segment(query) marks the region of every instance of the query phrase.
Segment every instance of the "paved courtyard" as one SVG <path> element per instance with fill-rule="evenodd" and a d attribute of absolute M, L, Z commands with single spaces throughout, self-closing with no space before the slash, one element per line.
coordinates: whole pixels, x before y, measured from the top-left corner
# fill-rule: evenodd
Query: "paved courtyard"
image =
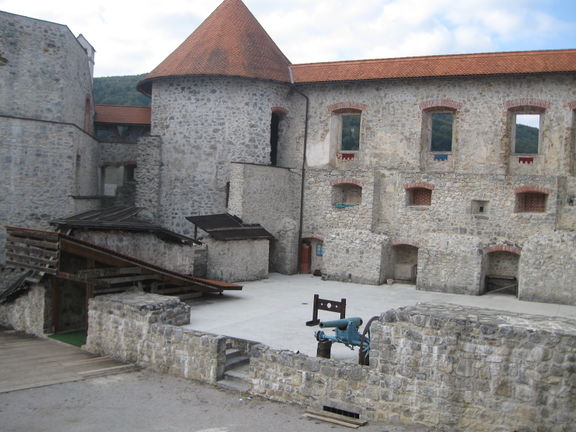
<path fill-rule="evenodd" d="M 189 303 L 192 307 L 190 328 L 213 333 L 237 337 L 261 342 L 274 348 L 298 351 L 312 356 L 316 356 L 316 341 L 313 334 L 319 327 L 306 327 L 305 322 L 312 318 L 313 295 L 317 293 L 322 298 L 334 300 L 347 299 L 347 317 L 359 316 L 366 322 L 369 318 L 391 309 L 423 302 L 440 303 L 450 303 L 532 314 L 576 318 L 576 307 L 572 306 L 520 301 L 512 296 L 498 293 L 475 296 L 418 291 L 414 285 L 401 284 L 374 286 L 328 281 L 309 275 L 296 275 L 288 276 L 274 273 L 266 280 L 243 283 L 244 289 L 238 292 L 228 292 L 223 296 L 206 296 Z M 336 343 L 332 349 L 332 358 L 353 361 L 357 358 L 357 352 Z M 337 313 L 320 312 L 320 320 L 338 319 Z"/>

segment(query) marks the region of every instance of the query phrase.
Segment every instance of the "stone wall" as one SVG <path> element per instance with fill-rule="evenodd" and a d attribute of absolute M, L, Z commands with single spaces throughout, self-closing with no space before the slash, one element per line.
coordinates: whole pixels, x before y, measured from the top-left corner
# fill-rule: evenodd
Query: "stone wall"
<path fill-rule="evenodd" d="M 242 240 L 220 241 L 207 237 L 202 240 L 207 248 L 208 259 L 207 260 L 207 278 L 227 282 L 234 282 L 256 280 L 264 279 L 268 277 L 269 258 L 269 240 L 265 239 L 253 240 Z"/>
<path fill-rule="evenodd" d="M 4 115 L 62 123 L 74 124 L 79 128 L 84 128 L 86 98 L 89 97 L 89 120 L 93 119 L 92 88 L 92 80 L 90 59 L 82 46 L 67 27 L 63 25 L 12 14 L 0 11 L 0 51 L 7 62 L 0 67 L 0 115 Z"/>
<path fill-rule="evenodd" d="M 234 163 L 231 165 L 230 182 L 230 197 L 228 207 L 228 212 L 241 218 L 244 223 L 259 223 L 276 238 L 271 242 L 270 253 L 270 270 L 286 274 L 294 274 L 297 270 L 298 225 L 299 221 L 301 174 L 298 170 L 258 165 Z"/>
<path fill-rule="evenodd" d="M 527 241 L 523 248 L 519 263 L 519 278 L 518 295 L 521 300 L 567 304 L 576 305 L 576 232 L 558 231 L 553 233 L 548 233 L 534 236 Z"/>
<path fill-rule="evenodd" d="M 114 295 L 100 296 L 90 300 L 87 342 L 83 349 L 96 354 L 107 355 L 122 361 L 133 362 L 156 371 L 211 383 L 215 382 L 222 375 L 225 361 L 226 337 L 205 334 L 179 327 L 189 323 L 190 307 L 176 298 L 151 294 L 131 293 Z"/>
<path fill-rule="evenodd" d="M 153 83 L 152 106 L 152 134 L 161 136 L 163 141 L 162 153 L 160 205 L 161 211 L 160 220 L 163 225 L 183 234 L 191 233 L 192 227 L 185 216 L 222 213 L 226 206 L 226 185 L 230 180 L 230 162 L 270 164 L 270 127 L 273 108 L 282 107 L 291 112 L 287 85 L 241 78 L 205 77 L 162 79 Z M 278 151 L 280 163 L 296 163 L 285 159 L 295 151 L 282 143 L 290 142 L 291 146 L 297 144 L 286 137 L 281 137 Z M 298 133 L 300 127 L 294 123 L 294 134 Z M 284 127 L 280 129 L 286 133 L 291 130 Z"/>
<path fill-rule="evenodd" d="M 44 285 L 39 284 L 34 284 L 28 289 L 26 293 L 9 303 L 0 305 L 0 326 L 8 327 L 20 331 L 40 337 L 44 335 L 45 321 L 45 306 L 46 306 Z"/>
<path fill-rule="evenodd" d="M 3 260 L 3 247 L 5 236 L 4 225 L 13 225 L 32 228 L 48 229 L 51 219 L 68 217 L 76 213 L 94 208 L 99 201 L 76 199 L 72 198 L 79 196 L 98 195 L 98 181 L 97 168 L 99 160 L 99 153 L 97 143 L 94 139 L 74 126 L 47 122 L 0 117 L 0 134 L 2 141 L 0 148 L 0 233 L 0 260 Z"/>
<path fill-rule="evenodd" d="M 137 153 L 137 166 L 135 176 L 137 185 L 136 192 L 136 206 L 145 209 L 150 212 L 154 220 L 159 220 L 160 210 L 160 181 L 162 146 L 162 139 L 157 136 L 141 137 L 138 141 L 136 155 Z"/>
<path fill-rule="evenodd" d="M 332 231 L 324 238 L 323 274 L 327 279 L 372 284 L 382 284 L 386 278 L 387 274 L 390 251 L 388 237 L 367 231 L 341 229 Z"/>
<path fill-rule="evenodd" d="M 369 82 L 314 84 L 303 85 L 303 90 L 311 99 L 307 161 L 310 167 L 320 168 L 328 165 L 341 168 L 342 164 L 335 157 L 337 140 L 332 136 L 339 131 L 331 127 L 333 114 L 330 107 L 363 106 L 360 142 L 360 150 L 352 163 L 363 169 L 374 167 L 394 170 L 444 172 L 477 173 L 493 175 L 566 175 L 570 173 L 570 164 L 574 157 L 572 149 L 565 144 L 569 138 L 572 125 L 572 111 L 568 106 L 573 97 L 570 92 L 573 76 L 568 73 L 544 76 L 498 77 L 427 78 L 408 80 L 382 80 Z M 509 118 L 507 108 L 511 101 L 532 100 L 542 101 L 546 108 L 542 118 L 540 154 L 529 164 L 520 164 L 518 156 L 511 154 Z M 427 143 L 423 143 L 423 126 L 426 114 L 424 110 L 436 107 L 456 107 L 454 130 L 453 151 L 448 154 L 448 160 L 433 161 Z M 429 159 L 433 162 L 421 164 L 421 159 Z M 448 170 L 446 164 L 452 165 Z"/>
<path fill-rule="evenodd" d="M 483 282 L 482 266 L 483 260 L 483 254 L 480 239 L 473 236 L 437 233 L 431 233 L 427 237 L 425 242 L 418 252 L 417 289 L 424 290 L 476 295 L 480 294 Z"/>
<path fill-rule="evenodd" d="M 0 67 L 0 135 L 2 142 L 0 149 L 0 226 L 13 225 L 35 228 L 48 228 L 48 220 L 69 216 L 74 213 L 94 208 L 99 201 L 71 198 L 79 196 L 98 195 L 98 179 L 99 147 L 91 135 L 93 114 L 91 60 L 82 46 L 66 26 L 7 13 L 0 11 L 0 51 L 6 60 Z M 0 262 L 4 261 L 5 233 L 3 227 L 0 231 Z"/>
<path fill-rule="evenodd" d="M 573 403 L 576 393 L 574 382 L 576 375 L 576 320 L 549 318 L 450 305 L 421 304 L 415 307 L 388 311 L 372 325 L 370 366 L 362 366 L 325 359 L 314 358 L 288 351 L 277 351 L 261 345 L 253 349 L 251 361 L 252 393 L 268 398 L 322 410 L 326 406 L 358 413 L 361 419 L 395 423 L 417 423 L 447 431 L 568 431 L 576 419 Z"/>
<path fill-rule="evenodd" d="M 138 233 L 125 231 L 89 231 L 82 230 L 74 232 L 74 236 L 82 240 L 85 240 L 95 244 L 142 260 L 162 267 L 167 269 L 185 274 L 194 274 L 194 259 L 196 255 L 196 249 L 203 247 L 198 245 L 186 245 L 162 240 L 154 234 L 142 232 Z"/>

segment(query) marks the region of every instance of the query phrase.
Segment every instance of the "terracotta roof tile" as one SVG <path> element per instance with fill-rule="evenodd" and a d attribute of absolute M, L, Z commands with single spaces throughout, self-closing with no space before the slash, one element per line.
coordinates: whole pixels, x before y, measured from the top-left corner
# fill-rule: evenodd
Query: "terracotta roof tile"
<path fill-rule="evenodd" d="M 399 58 L 302 64 L 292 65 L 294 81 L 300 83 L 367 80 L 378 79 L 476 75 L 511 74 L 520 74 L 576 71 L 576 50 L 552 50 L 548 51 L 536 51 L 493 53 L 450 55 Z"/>
<path fill-rule="evenodd" d="M 286 82 L 290 81 L 289 67 L 290 62 L 281 51 L 241 0 L 224 0 L 220 6 L 167 58 L 139 83 L 139 90 L 149 93 L 152 80 L 163 77 L 193 75 L 211 75 L 238 76 Z"/>
<path fill-rule="evenodd" d="M 96 114 L 95 121 L 97 123 L 131 124 L 148 125 L 151 123 L 151 111 L 149 107 L 120 106 L 110 105 L 95 105 L 95 110 Z"/>

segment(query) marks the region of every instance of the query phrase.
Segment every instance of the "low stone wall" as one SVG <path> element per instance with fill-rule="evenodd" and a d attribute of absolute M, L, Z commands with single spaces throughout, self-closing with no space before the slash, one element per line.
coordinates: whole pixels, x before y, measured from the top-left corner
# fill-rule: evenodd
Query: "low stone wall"
<path fill-rule="evenodd" d="M 33 284 L 24 295 L 22 295 L 12 302 L 0 305 L 0 325 L 40 337 L 44 335 L 45 307 L 45 290 L 43 285 L 37 284 Z"/>
<path fill-rule="evenodd" d="M 567 431 L 576 419 L 574 404 L 576 396 L 576 321 L 517 314 L 461 306 L 424 304 L 409 308 L 388 311 L 372 327 L 372 334 L 370 366 L 361 366 L 323 359 L 310 358 L 303 355 L 261 346 L 254 349 L 251 361 L 252 392 L 274 400 L 292 402 L 318 409 L 327 406 L 359 413 L 361 418 L 388 422 L 419 423 L 455 431 Z"/>
<path fill-rule="evenodd" d="M 568 431 L 576 421 L 576 320 L 519 314 L 463 306 L 423 304 L 388 311 L 372 324 L 370 366 L 365 366 L 328 359 L 312 358 L 299 353 L 275 350 L 266 346 L 186 329 L 178 326 L 188 323 L 189 307 L 174 298 L 148 294 L 127 293 L 100 297 L 90 301 L 87 350 L 150 367 L 154 370 L 211 383 L 223 377 L 227 346 L 250 352 L 251 393 L 267 398 L 322 410 L 325 406 L 358 413 L 361 419 L 403 424 L 421 424 L 447 431 L 507 432 L 512 431 Z"/>
<path fill-rule="evenodd" d="M 176 298 L 152 294 L 134 293 L 126 293 L 96 297 L 89 302 L 89 324 L 87 342 L 83 348 L 90 352 L 103 355 L 108 355 L 119 360 L 138 364 L 160 372 L 211 383 L 215 382 L 224 372 L 226 340 L 223 336 L 209 335 L 180 327 L 189 323 L 190 307 Z"/>

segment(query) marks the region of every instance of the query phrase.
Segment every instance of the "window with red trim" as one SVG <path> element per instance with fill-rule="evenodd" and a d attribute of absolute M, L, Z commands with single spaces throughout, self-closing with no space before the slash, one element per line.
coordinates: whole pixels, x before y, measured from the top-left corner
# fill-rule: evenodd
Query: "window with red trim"
<path fill-rule="evenodd" d="M 535 192 L 525 192 L 516 194 L 516 212 L 525 213 L 541 213 L 546 211 L 547 194 L 543 193 Z"/>
<path fill-rule="evenodd" d="M 407 190 L 408 196 L 408 204 L 414 206 L 430 206 L 432 199 L 432 190 L 424 188 L 412 188 Z"/>

